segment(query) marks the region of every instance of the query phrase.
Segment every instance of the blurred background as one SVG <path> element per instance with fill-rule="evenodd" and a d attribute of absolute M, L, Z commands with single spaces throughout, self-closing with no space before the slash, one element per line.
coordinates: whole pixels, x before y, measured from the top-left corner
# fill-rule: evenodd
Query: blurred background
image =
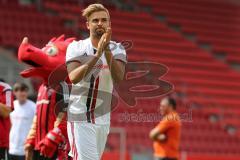
<path fill-rule="evenodd" d="M 162 78 L 172 83 L 175 87 L 171 95 L 177 99 L 179 113 L 184 119 L 182 128 L 181 141 L 181 160 L 240 160 L 240 154 L 240 1 L 236 0 L 101 0 L 97 1 L 93 0 L 0 0 L 0 76 L 11 85 L 18 81 L 25 81 L 31 88 L 31 98 L 35 100 L 38 87 L 41 81 L 37 79 L 22 79 L 18 73 L 27 66 L 18 63 L 17 56 L 17 49 L 24 36 L 29 37 L 29 41 L 41 49 L 52 37 L 64 34 L 68 37 L 87 38 L 88 32 L 80 11 L 89 4 L 97 2 L 104 4 L 110 11 L 113 33 L 113 40 L 119 41 L 128 40 L 133 41 L 133 46 L 127 52 L 129 61 L 152 61 L 164 64 L 169 68 L 168 73 Z M 148 137 L 149 131 L 159 122 L 152 119 L 158 112 L 160 98 L 139 99 L 135 108 L 129 108 L 122 102 L 112 114 L 112 128 L 103 158 L 105 160 L 147 160 L 152 159 L 152 142 Z M 143 116 L 145 120 L 133 118 Z"/>

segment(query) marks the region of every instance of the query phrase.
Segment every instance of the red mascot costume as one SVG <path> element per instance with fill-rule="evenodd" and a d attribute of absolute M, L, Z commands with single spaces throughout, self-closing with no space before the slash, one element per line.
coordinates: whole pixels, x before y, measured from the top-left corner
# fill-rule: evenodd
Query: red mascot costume
<path fill-rule="evenodd" d="M 41 49 L 35 47 L 28 42 L 28 38 L 24 38 L 19 48 L 18 53 L 18 58 L 20 62 L 24 62 L 32 67 L 20 73 L 24 78 L 33 77 L 39 77 L 43 79 L 43 82 L 38 91 L 37 103 L 37 109 L 36 114 L 34 118 L 33 123 L 28 135 L 25 145 L 26 159 L 29 160 L 40 160 L 57 159 L 61 160 L 68 159 L 68 153 L 69 147 L 67 134 L 66 119 L 66 111 L 61 110 L 61 109 L 56 112 L 56 107 L 59 103 L 58 102 L 62 101 L 64 96 L 63 92 L 67 93 L 62 89 L 65 88 L 66 90 L 66 86 L 58 84 L 53 87 L 48 83 L 55 80 L 48 78 L 57 70 L 57 74 L 67 72 L 63 71 L 67 67 L 63 67 L 65 62 L 65 58 L 67 46 L 75 39 L 73 38 L 65 39 L 63 35 L 59 37 L 51 39 L 45 47 Z M 56 80 L 57 83 L 60 80 Z M 62 81 L 64 82 L 64 78 Z"/>

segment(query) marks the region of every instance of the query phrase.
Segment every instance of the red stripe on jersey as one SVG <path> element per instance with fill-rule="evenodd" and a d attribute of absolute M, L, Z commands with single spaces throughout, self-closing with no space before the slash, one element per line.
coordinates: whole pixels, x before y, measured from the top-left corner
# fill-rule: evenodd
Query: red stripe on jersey
<path fill-rule="evenodd" d="M 91 117 L 92 123 L 95 123 L 94 111 L 95 109 L 97 97 L 98 92 L 99 78 L 99 77 L 96 79 L 96 83 L 95 84 L 93 97 L 92 104 L 90 109 L 91 113 Z"/>
<path fill-rule="evenodd" d="M 77 150 L 76 147 L 75 139 L 74 132 L 74 124 L 75 123 L 71 122 L 71 129 L 73 140 L 72 144 L 72 148 L 73 160 L 77 160 L 78 156 Z"/>

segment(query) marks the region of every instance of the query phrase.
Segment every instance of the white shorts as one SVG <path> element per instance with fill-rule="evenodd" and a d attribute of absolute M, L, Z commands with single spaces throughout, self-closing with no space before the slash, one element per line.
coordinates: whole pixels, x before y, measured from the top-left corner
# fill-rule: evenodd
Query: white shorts
<path fill-rule="evenodd" d="M 100 160 L 106 144 L 108 134 L 109 134 L 110 125 L 100 125 L 84 122 L 68 122 L 67 126 L 68 136 L 71 148 L 70 153 L 69 151 L 69 156 L 73 157 L 73 160 Z"/>

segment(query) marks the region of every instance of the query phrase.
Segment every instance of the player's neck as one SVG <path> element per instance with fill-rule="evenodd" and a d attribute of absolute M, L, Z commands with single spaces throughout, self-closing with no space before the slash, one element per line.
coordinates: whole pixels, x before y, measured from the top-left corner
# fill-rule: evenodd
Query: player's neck
<path fill-rule="evenodd" d="M 98 37 L 90 36 L 91 41 L 94 48 L 97 48 L 98 47 L 98 43 L 100 39 L 96 38 Z"/>

